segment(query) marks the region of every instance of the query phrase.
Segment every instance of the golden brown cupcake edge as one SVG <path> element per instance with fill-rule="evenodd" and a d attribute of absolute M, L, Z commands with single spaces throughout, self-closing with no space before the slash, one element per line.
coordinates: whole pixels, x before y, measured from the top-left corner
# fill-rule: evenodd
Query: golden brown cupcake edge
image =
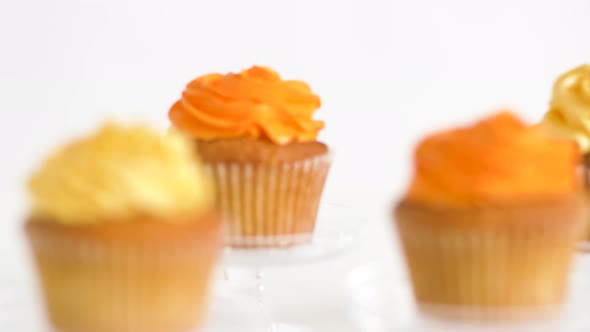
<path fill-rule="evenodd" d="M 399 223 L 409 223 L 445 229 L 449 227 L 459 227 L 465 229 L 494 229 L 508 232 L 512 229 L 520 229 L 526 226 L 542 227 L 546 229 L 556 228 L 561 230 L 565 222 L 575 223 L 579 222 L 580 212 L 584 210 L 584 197 L 582 193 L 576 192 L 571 194 L 558 197 L 550 197 L 543 199 L 515 204 L 477 206 L 467 207 L 438 207 L 411 201 L 406 199 L 397 204 L 393 210 L 394 219 Z"/>
<path fill-rule="evenodd" d="M 140 241 L 143 245 L 148 241 L 156 241 L 160 243 L 167 241 L 189 240 L 197 236 L 210 241 L 217 241 L 220 233 L 222 219 L 218 212 L 212 211 L 205 214 L 192 218 L 188 217 L 165 220 L 155 220 L 148 217 L 143 219 L 103 221 L 99 223 L 93 223 L 78 225 L 64 225 L 37 217 L 30 217 L 24 226 L 29 234 L 40 233 L 52 234 L 73 239 L 87 239 L 97 241 L 125 241 L 129 243 Z"/>
<path fill-rule="evenodd" d="M 205 163 L 229 163 L 229 162 L 241 164 L 269 164 L 299 161 L 323 155 L 328 152 L 328 147 L 323 143 L 317 141 L 301 142 L 295 142 L 284 145 L 278 145 L 268 140 L 243 137 L 245 138 L 239 138 L 223 139 L 208 141 L 200 140 L 196 140 L 197 151 Z"/>

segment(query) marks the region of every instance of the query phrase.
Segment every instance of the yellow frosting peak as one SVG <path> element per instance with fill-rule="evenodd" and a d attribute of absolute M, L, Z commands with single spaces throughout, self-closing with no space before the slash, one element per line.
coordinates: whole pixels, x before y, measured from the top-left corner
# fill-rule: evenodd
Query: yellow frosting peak
<path fill-rule="evenodd" d="M 70 143 L 49 157 L 42 167 L 33 175 L 29 182 L 34 215 L 43 219 L 65 224 L 80 224 L 129 220 L 145 217 L 173 220 L 177 217 L 197 216 L 211 208 L 213 202 L 212 185 L 194 154 L 191 144 L 179 135 L 174 133 L 164 136 L 143 126 L 125 126 L 109 123 L 104 126 L 95 134 Z"/>
<path fill-rule="evenodd" d="M 578 143 L 582 152 L 586 153 L 590 152 L 590 65 L 582 65 L 563 74 L 556 81 L 553 88 L 553 94 L 550 109 L 543 119 L 542 126 L 551 133 L 559 137 L 574 140 Z"/>

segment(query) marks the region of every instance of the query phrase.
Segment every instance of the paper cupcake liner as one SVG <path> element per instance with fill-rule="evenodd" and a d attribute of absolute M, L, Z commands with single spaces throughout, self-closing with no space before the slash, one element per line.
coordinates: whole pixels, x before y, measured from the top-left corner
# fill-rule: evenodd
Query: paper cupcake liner
<path fill-rule="evenodd" d="M 587 214 L 587 216 L 585 219 L 583 229 L 578 247 L 580 251 L 590 252 L 590 214 Z M 586 187 L 585 195 L 586 201 L 586 208 L 589 212 L 590 210 L 590 187 Z"/>
<path fill-rule="evenodd" d="M 397 217 L 397 225 L 406 257 L 415 295 L 420 311 L 440 318 L 486 320 L 529 318 L 535 316 L 540 317 L 560 308 L 565 296 L 574 247 L 579 235 L 581 222 L 565 222 L 559 227 L 549 227 L 541 221 L 536 226 L 533 220 L 525 221 L 522 226 L 512 225 L 510 229 L 501 229 L 497 224 L 480 228 L 455 224 L 448 224 L 441 220 L 440 226 Z M 484 220 L 472 220 L 476 223 Z"/>
<path fill-rule="evenodd" d="M 587 217 L 586 217 L 579 247 L 579 250 L 584 251 L 590 252 L 590 213 L 587 213 Z M 585 181 L 584 180 L 585 188 L 585 194 L 586 210 L 590 212 L 590 165 L 586 165 L 583 169 L 583 173 Z"/>
<path fill-rule="evenodd" d="M 28 232 L 42 287 L 49 319 L 56 330 L 62 332 L 155 332 L 188 331 L 201 325 L 208 297 L 210 280 L 220 250 L 211 246 L 212 240 L 206 246 L 198 241 L 179 240 L 164 241 L 160 243 L 112 241 L 73 238 L 70 233 L 63 235 L 30 227 Z"/>
<path fill-rule="evenodd" d="M 590 154 L 585 154 L 583 157 L 583 161 L 581 165 L 578 170 L 579 172 L 579 177 L 582 179 L 585 190 L 586 205 L 586 209 L 590 212 Z M 582 231 L 580 242 L 578 246 L 578 250 L 585 252 L 590 252 L 590 214 L 587 213 L 587 217 L 585 221 L 583 232 Z"/>
<path fill-rule="evenodd" d="M 300 161 L 279 163 L 275 165 L 226 163 L 209 163 L 205 165 L 214 180 L 219 194 L 219 207 L 225 216 L 226 244 L 237 247 L 284 247 L 305 243 L 311 240 L 315 225 L 320 200 L 331 163 L 331 154 L 320 156 Z"/>

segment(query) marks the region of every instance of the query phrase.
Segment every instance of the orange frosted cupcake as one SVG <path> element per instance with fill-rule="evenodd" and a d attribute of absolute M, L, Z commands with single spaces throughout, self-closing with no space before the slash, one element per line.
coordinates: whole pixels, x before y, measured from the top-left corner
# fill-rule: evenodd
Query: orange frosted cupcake
<path fill-rule="evenodd" d="M 563 74 L 557 79 L 553 87 L 553 93 L 549 111 L 548 110 L 540 126 L 552 135 L 559 138 L 568 139 L 578 143 L 582 156 L 581 161 L 585 171 L 584 173 L 587 196 L 590 200 L 590 65 L 582 65 Z M 586 229 L 583 235 L 583 240 L 590 241 L 590 218 L 586 222 Z"/>
<path fill-rule="evenodd" d="M 176 135 L 164 137 L 143 127 L 125 127 L 111 124 L 104 127 L 97 133 L 67 145 L 52 155 L 32 177 L 29 184 L 32 200 L 32 211 L 26 227 L 39 274 L 49 318 L 55 329 L 64 332 L 156 332 L 187 331 L 199 326 L 203 317 L 211 275 L 222 246 L 221 218 L 213 209 L 212 185 L 199 165 L 190 142 Z"/>
<path fill-rule="evenodd" d="M 316 140 L 319 131 L 324 127 L 324 123 L 313 119 L 314 112 L 320 107 L 320 100 L 305 82 L 284 80 L 272 69 L 261 67 L 253 67 L 239 73 L 205 75 L 194 80 L 188 84 L 180 100 L 173 105 L 168 114 L 174 128 L 192 138 L 207 168 L 214 177 L 219 196 L 219 206 L 226 218 L 227 241 L 229 245 L 243 247 L 279 247 L 295 245 L 310 241 L 314 230 L 320 199 L 330 165 L 329 151 L 326 145 Z"/>
<path fill-rule="evenodd" d="M 576 170 L 579 161 L 578 148 L 570 142 L 549 139 L 538 130 L 526 126 L 511 114 L 501 113 L 468 127 L 451 130 L 428 137 L 419 144 L 415 154 L 415 172 L 408 192 L 395 209 L 395 219 L 407 260 L 416 299 L 421 311 L 446 317 L 478 318 L 522 318 L 531 315 L 543 315 L 559 307 L 563 300 L 575 242 L 582 228 L 584 216 L 582 186 Z"/>

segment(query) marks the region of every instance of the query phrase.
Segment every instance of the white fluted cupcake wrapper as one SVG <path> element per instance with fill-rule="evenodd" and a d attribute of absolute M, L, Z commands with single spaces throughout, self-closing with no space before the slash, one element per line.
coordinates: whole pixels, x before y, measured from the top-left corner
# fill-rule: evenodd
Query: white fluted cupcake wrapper
<path fill-rule="evenodd" d="M 590 212 L 590 155 L 586 154 L 583 158 L 584 160 L 581 165 L 578 169 L 579 177 L 583 183 L 585 189 L 586 209 Z M 585 220 L 584 228 L 577 249 L 584 252 L 590 252 L 590 214 L 587 214 L 587 218 Z"/>
<path fill-rule="evenodd" d="M 197 242 L 184 240 L 172 243 L 123 243 L 119 241 L 95 241 L 88 239 L 74 239 L 53 234 L 31 231 L 29 235 L 41 283 L 49 318 L 56 330 L 62 332 L 154 332 L 187 331 L 201 325 L 209 292 L 210 279 L 219 254 L 219 248 L 205 248 Z"/>
<path fill-rule="evenodd" d="M 416 299 L 420 310 L 428 314 L 444 318 L 472 319 L 476 320 L 525 319 L 544 316 L 560 308 L 567 290 L 568 280 L 573 251 L 579 231 L 579 224 L 571 223 L 559 230 L 540 227 L 523 227 L 509 232 L 492 229 L 482 230 L 437 227 L 429 228 L 398 220 L 398 227 L 407 261 Z"/>
<path fill-rule="evenodd" d="M 275 165 L 224 163 L 207 163 L 206 167 L 214 179 L 219 194 L 219 207 L 224 215 L 226 223 L 226 243 L 231 246 L 246 247 L 281 247 L 310 242 L 314 230 L 321 196 L 331 163 L 331 154 L 324 155 L 300 161 L 279 163 Z"/>

